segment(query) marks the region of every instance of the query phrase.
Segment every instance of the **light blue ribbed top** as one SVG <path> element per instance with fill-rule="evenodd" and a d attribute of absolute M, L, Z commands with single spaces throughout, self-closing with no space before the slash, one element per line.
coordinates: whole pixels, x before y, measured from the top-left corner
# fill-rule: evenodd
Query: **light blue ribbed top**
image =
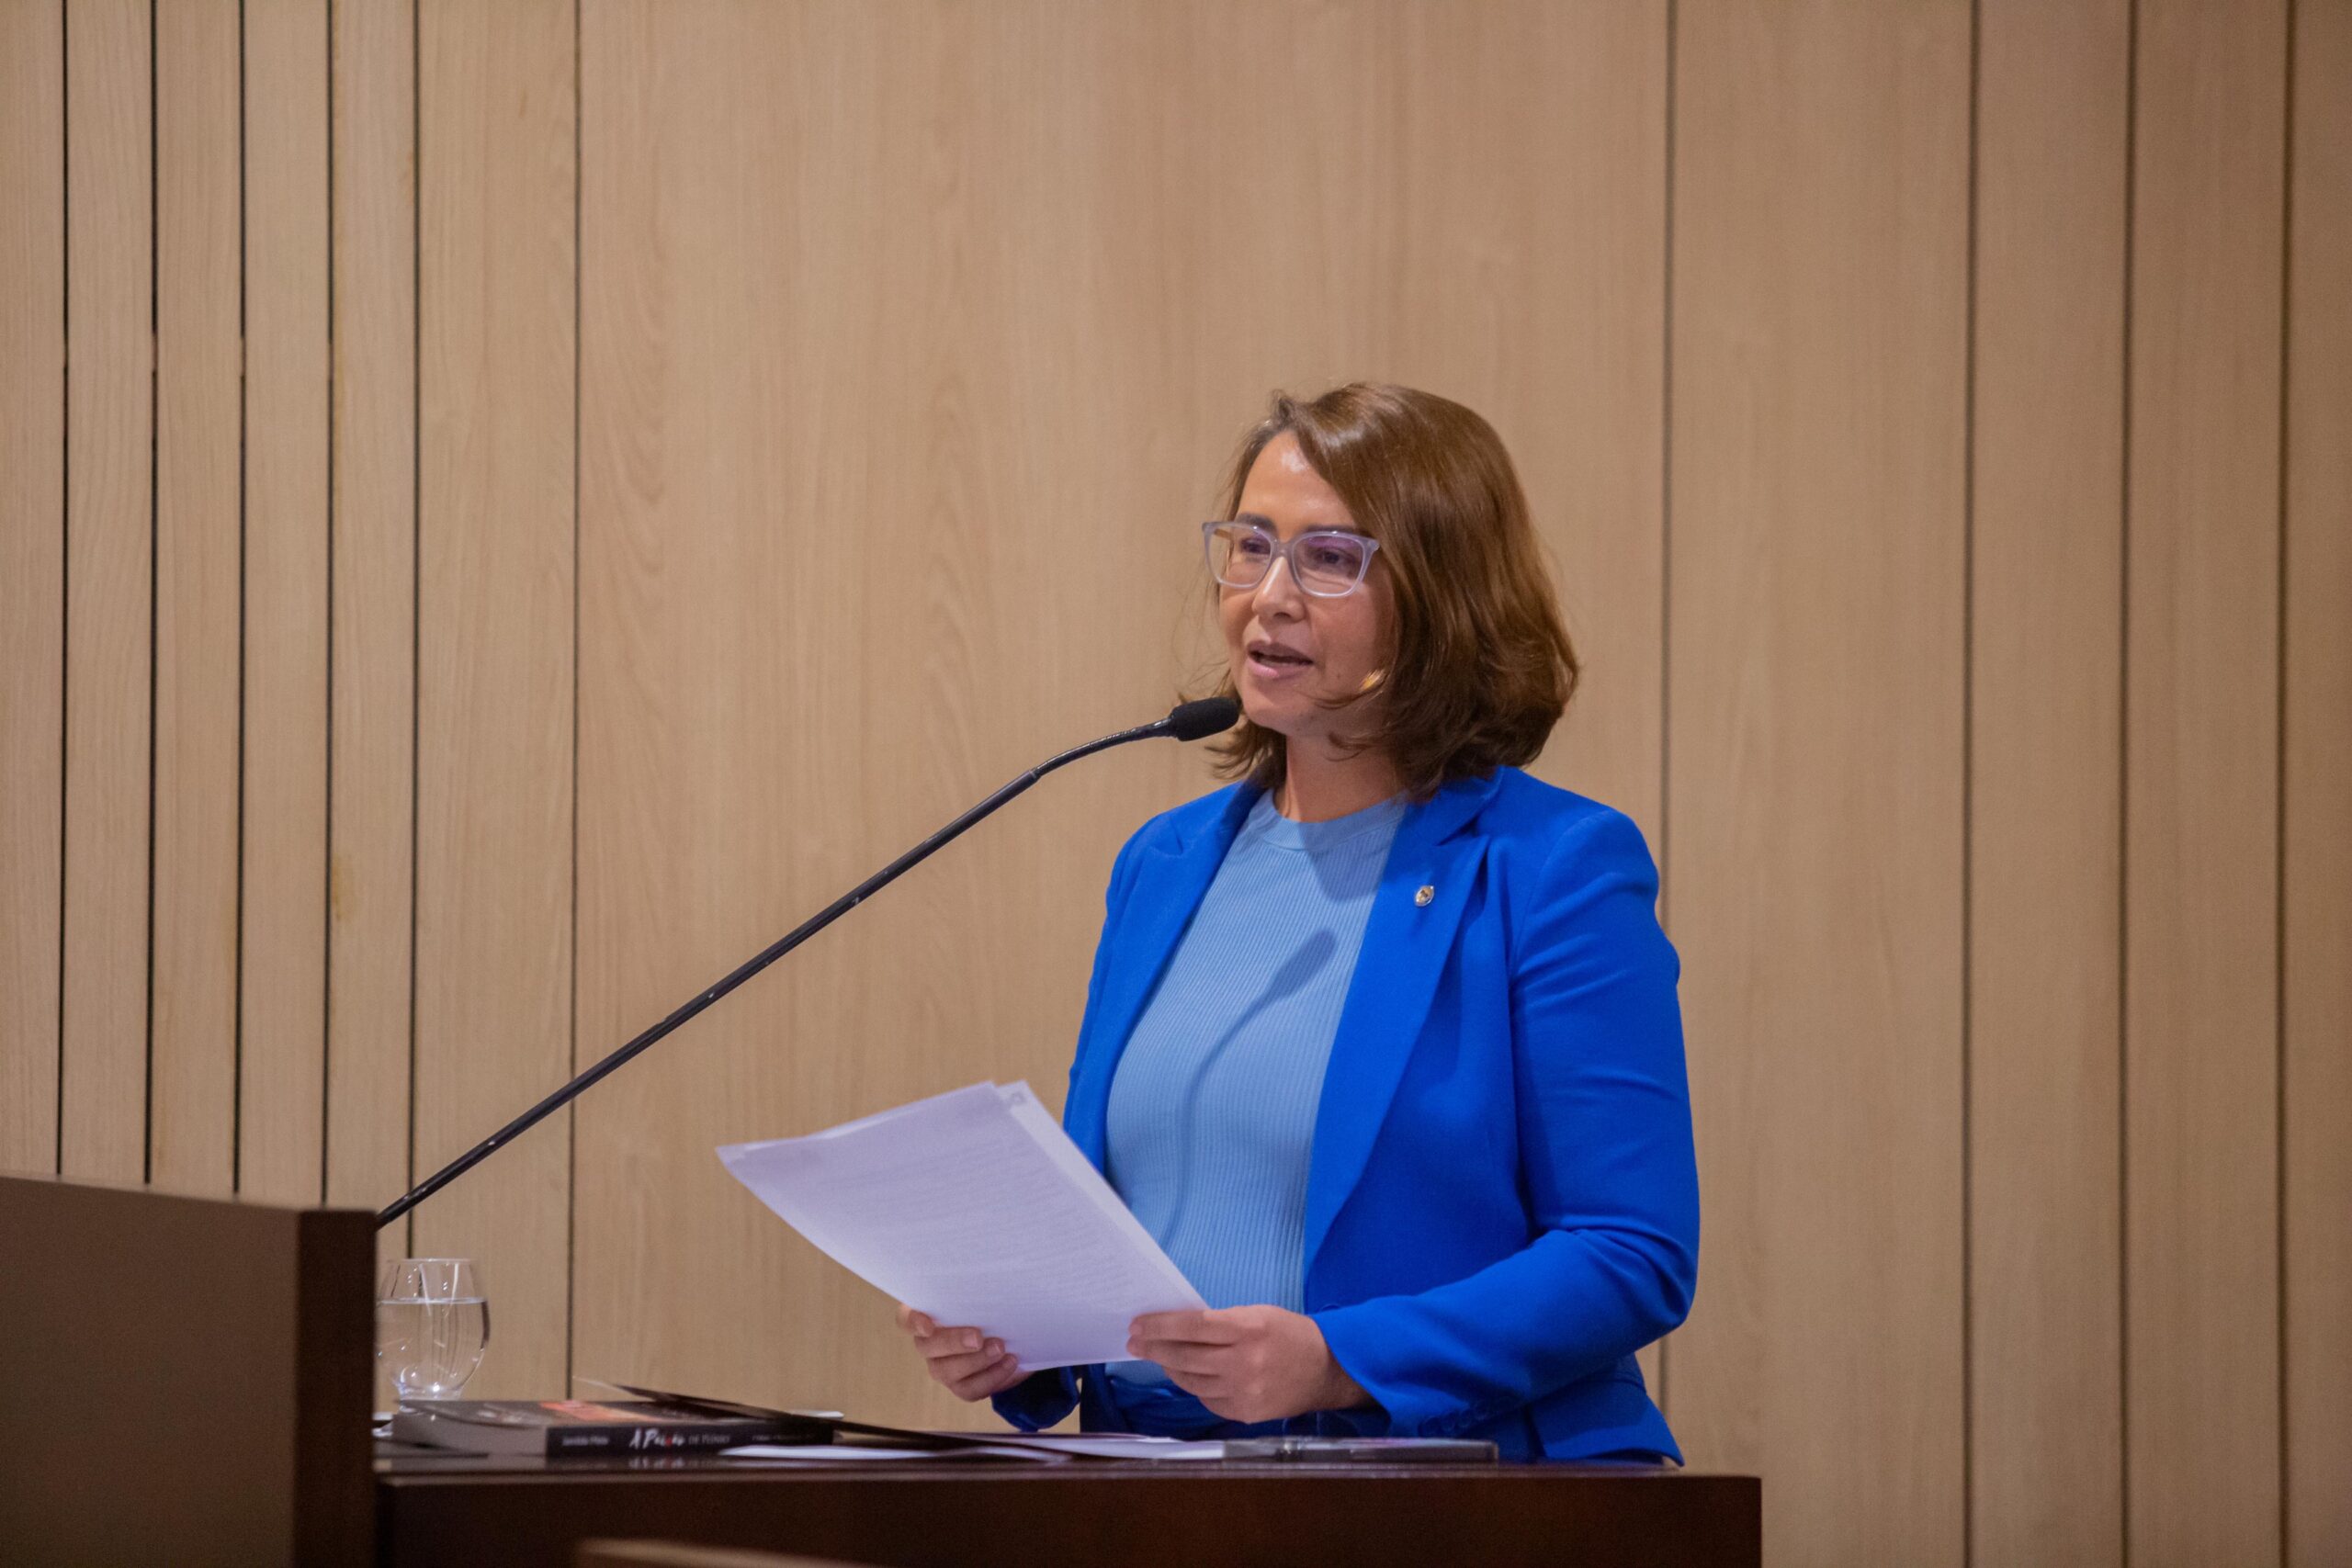
<path fill-rule="evenodd" d="M 1322 1082 L 1379 879 L 1406 805 L 1401 797 L 1327 822 L 1294 822 L 1281 816 L 1268 793 L 1256 801 L 1118 1060 L 1106 1112 L 1106 1175 L 1115 1190 L 1212 1307 L 1263 1303 L 1303 1311 L 1304 1228 L 1309 1159 Z M 1113 1362 L 1112 1375 L 1131 1383 L 1167 1381 L 1152 1362 Z"/>

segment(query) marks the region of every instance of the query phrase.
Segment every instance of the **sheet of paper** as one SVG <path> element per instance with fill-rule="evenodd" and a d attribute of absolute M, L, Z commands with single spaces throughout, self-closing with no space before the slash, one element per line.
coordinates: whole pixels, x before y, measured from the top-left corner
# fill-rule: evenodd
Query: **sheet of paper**
<path fill-rule="evenodd" d="M 1051 1450 L 1037 1450 L 1012 1446 L 992 1444 L 946 1450 L 894 1449 L 872 1445 L 746 1445 L 720 1450 L 719 1458 L 738 1460 L 828 1463 L 861 1463 L 895 1461 L 954 1461 L 975 1457 L 989 1457 L 1041 1463 L 1056 1462 L 1056 1455 Z"/>
<path fill-rule="evenodd" d="M 1022 1434 L 1000 1438 L 997 1445 L 1038 1449 L 1058 1453 L 1154 1462 L 1183 1461 L 1217 1461 L 1225 1458 L 1226 1445 L 1222 1440 L 1186 1440 L 1169 1438 L 1119 1433 L 1093 1433 L 1090 1434 Z"/>
<path fill-rule="evenodd" d="M 926 1450 L 822 1445 L 750 1444 L 720 1450 L 719 1457 L 729 1459 L 786 1461 L 831 1463 L 933 1459 L 938 1456 Z"/>
<path fill-rule="evenodd" d="M 1023 1084 L 989 1084 L 969 1087 L 803 1137 L 722 1146 L 718 1156 L 759 1199 L 821 1250 L 881 1291 L 948 1325 L 973 1325 L 1002 1340 L 1024 1371 L 1126 1359 L 1127 1325 L 1142 1313 L 1201 1308 L 1206 1304 Z"/>

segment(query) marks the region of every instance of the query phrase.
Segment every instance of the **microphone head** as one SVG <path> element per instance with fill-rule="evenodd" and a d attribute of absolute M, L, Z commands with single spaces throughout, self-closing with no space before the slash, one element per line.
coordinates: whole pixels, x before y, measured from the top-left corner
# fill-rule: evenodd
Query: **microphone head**
<path fill-rule="evenodd" d="M 1161 722 L 1168 733 L 1181 741 L 1190 741 L 1219 734 L 1232 728 L 1241 717 L 1241 704 L 1233 697 L 1213 697 L 1181 704 Z"/>

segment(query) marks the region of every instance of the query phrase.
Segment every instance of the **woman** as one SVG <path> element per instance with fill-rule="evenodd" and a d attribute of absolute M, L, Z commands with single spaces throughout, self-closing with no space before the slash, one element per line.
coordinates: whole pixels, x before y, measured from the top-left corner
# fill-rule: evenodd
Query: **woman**
<path fill-rule="evenodd" d="M 1680 1458 L 1633 1354 L 1683 1321 L 1694 1290 L 1699 1209 L 1672 952 L 1654 917 L 1657 874 L 1638 830 L 1618 812 L 1523 774 L 1564 710 L 1577 673 L 1513 469 L 1493 428 L 1462 405 L 1405 388 L 1353 384 L 1306 403 L 1279 396 L 1236 457 L 1220 521 L 1204 526 L 1240 728 L 1223 744 L 1222 769 L 1240 782 L 1146 823 L 1117 858 L 1066 1104 L 1065 1124 L 1213 1309 L 1149 1314 L 1132 1325 L 1129 1362 L 1023 1375 L 983 1326 L 940 1325 L 903 1306 L 899 1315 L 936 1381 L 1034 1430 L 1080 1407 L 1086 1427 L 1204 1438 L 1282 1432 L 1488 1438 L 1512 1459 Z"/>

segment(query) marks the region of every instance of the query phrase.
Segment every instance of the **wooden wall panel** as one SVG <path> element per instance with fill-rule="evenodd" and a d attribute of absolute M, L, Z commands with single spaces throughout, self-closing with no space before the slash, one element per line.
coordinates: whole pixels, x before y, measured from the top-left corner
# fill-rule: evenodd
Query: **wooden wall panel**
<path fill-rule="evenodd" d="M 153 1080 L 150 1168 L 153 1183 L 181 1191 L 227 1195 L 235 1182 L 238 1008 L 242 558 L 242 200 L 239 6 L 232 0 L 193 0 L 155 10 L 157 430 Z"/>
<path fill-rule="evenodd" d="M 1538 194 L 1555 178 L 1620 199 L 1657 243 L 1657 192 L 1588 156 L 1513 165 L 1506 151 L 1661 134 L 1662 17 L 1513 7 L 1438 40 L 1414 7 L 1379 5 L 1269 14 L 1269 50 L 1235 56 L 1238 7 L 590 6 L 584 16 L 581 1052 L 598 1055 L 1035 755 L 1158 710 L 1206 652 L 1193 524 L 1214 501 L 1216 471 L 1273 385 L 1313 390 L 1351 373 L 1415 378 L 1482 407 L 1537 457 L 1529 482 L 1554 516 L 1644 500 L 1642 462 L 1551 426 L 1542 395 L 1566 381 L 1596 405 L 1612 377 L 1657 378 L 1657 314 L 1642 321 L 1641 238 L 1585 242 L 1593 276 L 1527 321 L 1496 311 L 1493 295 L 1548 288 L 1561 263 Z M 1024 1077 L 1059 1096 L 1112 852 L 1149 812 L 1210 786 L 1199 755 L 1162 747 L 1109 756 L 1024 801 L 582 1105 L 580 1115 L 577 1368 L 594 1376 L 736 1380 L 780 1400 L 842 1399 L 902 1418 L 970 1419 L 922 1381 L 876 1297 L 797 1242 L 725 1179 L 712 1144 L 811 1127 L 981 1077 Z M 1495 90 L 1496 71 L 1532 82 L 1623 77 L 1567 110 Z M 1052 577 L 1001 544 L 1018 530 L 1055 539 Z M 1299 118 L 1330 129 L 1322 150 L 1282 131 Z M 1657 597 L 1634 544 L 1626 595 Z M 1446 221 L 1408 222 L 1413 201 L 1445 202 Z M 1213 83 L 1233 113 L 1190 115 Z M 1385 135 L 1420 148 L 1418 164 L 1385 155 Z M 1318 178 L 1347 199 L 1301 206 Z M 1280 63 L 1306 54 L 1323 63 L 1307 80 Z"/>
<path fill-rule="evenodd" d="M 2285 38 L 2281 6 L 2213 6 L 2146 0 L 2139 7 L 2128 494 L 2125 923 L 2128 1551 L 2134 1567 L 2274 1560 L 2279 1552 L 2277 1010 L 2279 351 Z"/>
<path fill-rule="evenodd" d="M 1465 14 L 1417 6 L 1406 10 L 1405 58 L 1444 67 L 1443 89 L 1429 93 L 1427 118 L 1403 132 L 1401 309 L 1384 323 L 1399 337 L 1400 372 L 1457 388 L 1498 425 L 1510 449 L 1551 551 L 1584 675 L 1569 714 L 1535 773 L 1627 811 L 1663 858 L 1664 434 L 1668 6 L 1605 1 L 1573 6 L 1521 5 Z"/>
<path fill-rule="evenodd" d="M 149 6 L 135 0 L 96 0 L 71 8 L 66 20 L 68 314 L 64 897 L 60 1162 L 64 1174 L 135 1181 L 144 1178 L 146 1155 L 153 522 L 150 65 Z"/>
<path fill-rule="evenodd" d="M 1867 7 L 1685 4 L 1678 22 L 1673 238 L 1668 808 L 1707 1234 L 1696 1314 L 1671 1344 L 1674 1423 L 1695 1463 L 1766 1473 L 1768 1557 L 1787 1563 L 1957 1563 L 1962 1553 L 1962 1023 L 1963 431 L 1967 302 L 1971 8 L 1960 4 Z"/>
<path fill-rule="evenodd" d="M 1074 9 L 810 6 L 768 9 L 593 6 L 583 16 L 583 191 L 582 1056 L 600 1054 L 1038 755 L 1162 709 L 1184 673 L 1182 613 L 1210 473 L 1272 375 L 1153 440 L 1137 385 L 1102 367 L 1182 353 L 1181 324 L 1146 346 L 1118 306 L 1119 289 L 1166 231 L 1091 240 L 1096 164 L 1116 158 L 1089 123 L 1131 81 Z M 709 1155 L 717 1142 L 803 1129 L 983 1077 L 1024 1077 L 1058 1097 L 1108 865 L 1127 823 L 1200 787 L 1197 754 L 1137 747 L 1057 777 L 582 1104 L 577 1367 L 596 1377 L 735 1375 L 776 1399 L 850 1398 L 895 1417 L 969 1418 L 912 1372 L 881 1303 L 747 1201 Z M 1087 592 L 1041 593 L 1034 558 L 990 539 L 1050 538 Z M 1187 395 L 1192 365 L 1159 361 Z"/>
<path fill-rule="evenodd" d="M 420 1172 L 440 1166 L 563 1080 L 570 1071 L 573 737 L 574 28 L 569 0 L 483 6 L 432 0 L 419 12 L 420 460 L 415 1162 Z M 486 1396 L 561 1393 L 565 1376 L 568 1253 L 568 1119 L 556 1117 L 418 1212 L 413 1234 L 419 1252 L 480 1259 L 495 1308 L 497 1337 L 471 1393 Z"/>
<path fill-rule="evenodd" d="M 0 212 L 0 1169 L 53 1170 L 57 1148 L 63 739 L 65 413 L 64 62 L 62 8 L 44 0 L 0 0 L 0 189 L 11 194 Z"/>
<path fill-rule="evenodd" d="M 2052 6 L 2036 0 L 1988 0 L 1979 7 L 1973 541 L 1970 1057 L 1973 1551 L 1979 1562 L 2082 1566 L 2121 1558 L 2120 877 L 2123 344 L 2130 26 L 2128 0 Z"/>
<path fill-rule="evenodd" d="M 2352 2 L 2297 0 L 2294 15 L 2285 481 L 2283 822 L 2284 1191 L 2286 1561 L 2293 1568 L 2318 1568 L 2352 1559 Z"/>
<path fill-rule="evenodd" d="M 334 323 L 332 751 L 327 1070 L 327 1201 L 379 1208 L 410 1185 L 409 1112 L 413 800 L 416 347 L 413 10 L 411 0 L 343 0 L 334 7 Z M 381 1249 L 393 1257 L 406 1252 L 408 1225 L 385 1232 Z"/>
<path fill-rule="evenodd" d="M 244 797 L 240 1153 L 240 1190 L 280 1201 L 316 1201 L 322 1183 L 328 683 L 328 259 L 327 38 L 325 0 L 248 0 L 244 6 L 246 83 L 246 433 Z"/>
<path fill-rule="evenodd" d="M 1511 452 L 1553 561 L 1583 673 L 1571 710 L 1532 772 L 1628 812 L 1663 865 L 1668 840 L 1663 811 L 1664 424 L 1668 10 L 1664 3 L 1521 4 L 1457 10 L 1405 6 L 1383 47 L 1415 63 L 1382 211 L 1398 237 L 1392 288 L 1404 308 L 1374 313 L 1375 360 L 1395 378 L 1462 397 L 1494 423 Z M 1655 1394 L 1663 1388 L 1658 1346 L 1641 1357 Z"/>

